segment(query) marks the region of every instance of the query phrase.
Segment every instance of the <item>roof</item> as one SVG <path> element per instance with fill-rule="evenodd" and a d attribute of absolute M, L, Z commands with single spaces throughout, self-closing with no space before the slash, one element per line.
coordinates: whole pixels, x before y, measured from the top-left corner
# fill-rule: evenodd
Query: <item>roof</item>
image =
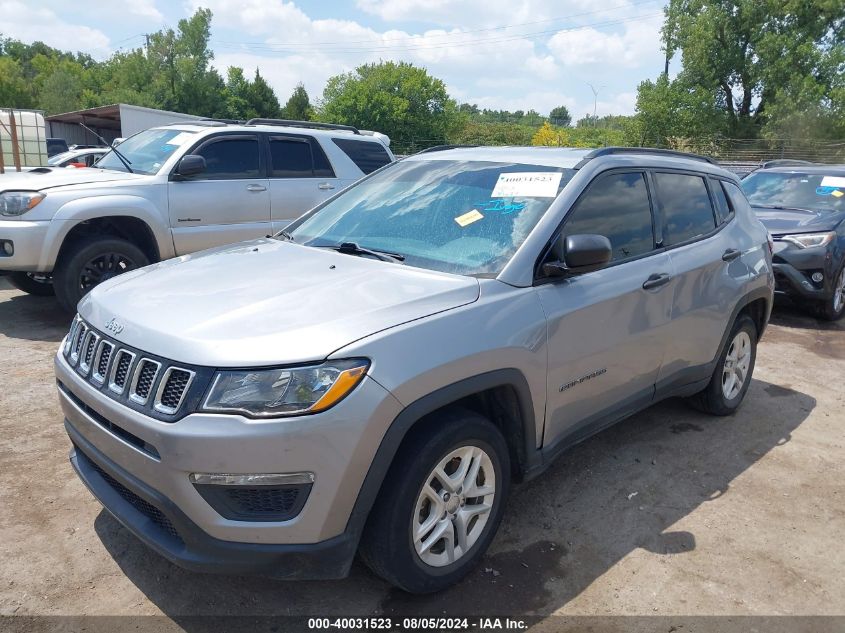
<path fill-rule="evenodd" d="M 795 173 L 813 175 L 826 175 L 845 176 L 845 165 L 807 164 L 809 165 L 799 165 L 779 166 L 757 169 L 752 173 L 758 173 L 762 172 L 769 173 Z"/>
<path fill-rule="evenodd" d="M 175 117 L 189 119 L 193 118 L 198 119 L 202 117 L 182 113 L 126 104 L 111 104 L 102 106 L 58 114 L 45 117 L 45 121 L 54 122 L 75 123 L 120 129 L 121 110 L 130 110 L 168 115 Z"/>

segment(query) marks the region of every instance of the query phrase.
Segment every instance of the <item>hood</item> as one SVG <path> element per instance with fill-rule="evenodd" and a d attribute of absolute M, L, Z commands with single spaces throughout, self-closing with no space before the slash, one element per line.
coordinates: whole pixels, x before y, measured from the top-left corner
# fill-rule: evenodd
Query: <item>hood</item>
<path fill-rule="evenodd" d="M 124 329 L 117 335 L 107 334 L 124 343 L 175 361 L 214 367 L 242 367 L 320 361 L 340 348 L 376 332 L 473 302 L 480 296 L 478 280 L 268 239 L 224 247 L 173 259 L 116 277 L 95 288 L 80 304 L 80 315 L 101 332 L 113 317 Z"/>
<path fill-rule="evenodd" d="M 845 219 L 845 211 L 816 211 L 796 209 L 774 209 L 759 207 L 753 207 L 755 213 L 758 218 L 772 235 L 780 235 L 790 233 L 802 233 L 821 232 L 833 230 Z"/>
<path fill-rule="evenodd" d="M 0 175 L 0 191 L 17 190 L 43 190 L 70 185 L 79 185 L 124 180 L 134 180 L 145 177 L 145 175 L 91 168 L 70 168 L 39 168 L 19 173 L 7 170 L 6 174 Z"/>

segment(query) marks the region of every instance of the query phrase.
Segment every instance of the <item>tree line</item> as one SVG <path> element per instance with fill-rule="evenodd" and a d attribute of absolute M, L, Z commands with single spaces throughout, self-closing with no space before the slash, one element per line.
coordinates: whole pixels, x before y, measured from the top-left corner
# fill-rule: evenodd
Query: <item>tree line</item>
<path fill-rule="evenodd" d="M 472 103 L 458 103 L 450 97 L 443 82 L 418 66 L 405 62 L 370 63 L 329 79 L 320 98 L 313 103 L 301 83 L 283 104 L 261 74 L 230 66 L 224 78 L 214 66 L 209 43 L 212 11 L 203 8 L 179 22 L 176 29 L 163 29 L 147 36 L 146 46 L 114 54 L 102 63 L 85 54 L 60 51 L 39 42 L 28 44 L 0 36 L 0 107 L 39 108 L 51 114 L 115 103 L 126 103 L 224 119 L 263 117 L 314 120 L 347 124 L 388 133 L 398 151 L 412 151 L 440 143 L 580 146 L 637 145 L 698 149 L 720 138 L 745 139 L 795 138 L 820 140 L 845 138 L 845 2 L 835 0 L 669 0 L 661 37 L 667 68 L 654 79 L 645 79 L 638 87 L 636 113 L 630 116 L 585 116 L 575 121 L 563 104 L 547 113 L 483 109 Z M 681 68 L 673 77 L 669 71 L 670 59 L 680 59 Z"/>

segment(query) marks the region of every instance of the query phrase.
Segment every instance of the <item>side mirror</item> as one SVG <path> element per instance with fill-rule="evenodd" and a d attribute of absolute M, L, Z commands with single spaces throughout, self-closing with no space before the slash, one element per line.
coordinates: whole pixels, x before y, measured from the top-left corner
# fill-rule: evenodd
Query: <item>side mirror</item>
<path fill-rule="evenodd" d="M 577 234 L 558 239 L 552 249 L 551 255 L 554 260 L 543 265 L 543 272 L 548 276 L 565 276 L 590 272 L 603 268 L 612 260 L 612 247 L 608 238 L 602 235 L 590 234 Z"/>
<path fill-rule="evenodd" d="M 206 169 L 206 162 L 203 156 L 188 154 L 181 158 L 177 166 L 175 173 L 179 176 L 185 177 L 203 173 Z"/>

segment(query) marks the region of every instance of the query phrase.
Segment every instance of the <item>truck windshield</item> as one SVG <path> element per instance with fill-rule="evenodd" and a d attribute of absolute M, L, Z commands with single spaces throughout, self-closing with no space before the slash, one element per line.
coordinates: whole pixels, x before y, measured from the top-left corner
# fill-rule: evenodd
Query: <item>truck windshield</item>
<path fill-rule="evenodd" d="M 127 139 L 118 146 L 118 151 L 129 161 L 131 169 L 134 173 L 144 174 L 148 175 L 158 173 L 164 163 L 174 151 L 184 144 L 191 141 L 196 133 L 189 131 L 169 128 L 165 129 L 152 129 L 141 132 Z M 110 151 L 97 162 L 96 168 L 120 171 L 127 171 L 126 167 L 114 151 Z"/>
<path fill-rule="evenodd" d="M 458 274 L 488 276 L 498 274 L 522 243 L 575 172 L 571 169 L 539 165 L 498 162 L 441 160 L 429 159 L 394 163 L 344 192 L 322 207 L 298 220 L 286 229 L 285 234 L 299 244 L 322 247 L 351 243 L 361 248 L 399 255 L 407 265 Z"/>
<path fill-rule="evenodd" d="M 814 211 L 838 211 L 845 210 L 845 176 L 837 176 L 818 174 L 767 172 L 757 172 L 750 175 L 741 181 L 742 187 L 752 205 L 764 207 L 788 207 L 806 209 Z"/>

